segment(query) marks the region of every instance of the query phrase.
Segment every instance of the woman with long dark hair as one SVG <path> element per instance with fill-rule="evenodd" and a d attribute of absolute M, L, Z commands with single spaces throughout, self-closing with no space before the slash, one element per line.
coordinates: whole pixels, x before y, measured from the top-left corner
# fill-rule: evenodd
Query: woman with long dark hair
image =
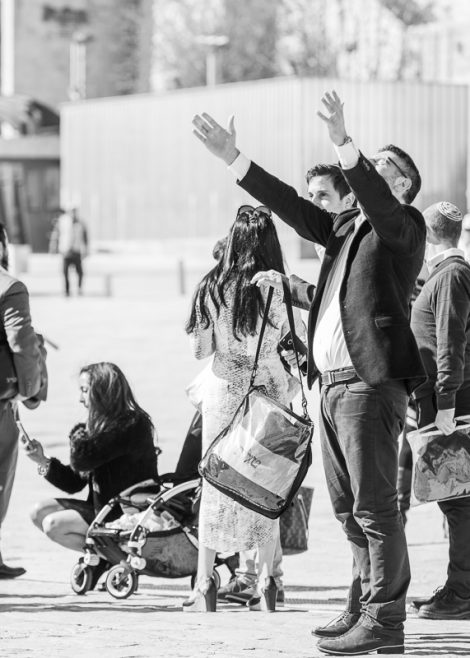
<path fill-rule="evenodd" d="M 158 477 L 153 424 L 149 416 L 137 403 L 127 380 L 118 366 L 108 361 L 85 366 L 81 369 L 79 379 L 80 401 L 88 411 L 87 421 L 74 426 L 70 433 L 70 465 L 64 465 L 58 459 L 46 456 L 40 442 L 34 439 L 24 445 L 26 455 L 38 464 L 38 472 L 52 484 L 70 494 L 76 493 L 88 485 L 88 496 L 86 501 L 72 498 L 54 498 L 38 503 L 32 514 L 33 523 L 52 540 L 67 548 L 81 552 L 84 546 L 87 530 L 97 513 L 110 499 L 121 491 L 141 481 Z M 121 513 L 118 507 L 113 516 L 118 517 Z"/>
<path fill-rule="evenodd" d="M 283 256 L 270 210 L 264 207 L 241 206 L 230 231 L 223 260 L 202 279 L 195 292 L 186 331 L 190 336 L 195 357 L 199 359 L 214 355 L 211 371 L 205 381 L 201 408 L 203 419 L 203 452 L 228 423 L 247 392 L 265 306 L 266 293 L 251 283 L 253 276 L 259 271 L 274 270 L 284 274 Z M 199 556 L 197 580 L 190 598 L 182 604 L 185 611 L 213 611 L 216 607 L 216 591 L 212 573 L 215 553 L 258 549 L 259 574 L 265 573 L 266 580 L 258 579 L 259 592 L 254 595 L 249 603 L 251 609 L 275 609 L 276 587 L 272 574 L 273 556 L 279 528 L 278 521 L 269 519 L 243 507 L 204 481 L 202 491 L 199 525 Z M 264 384 L 271 397 L 288 404 L 293 396 L 292 378 L 284 368 L 277 349 L 279 340 L 286 330 L 287 316 L 281 293 L 275 290 L 263 340 L 255 384 Z"/>

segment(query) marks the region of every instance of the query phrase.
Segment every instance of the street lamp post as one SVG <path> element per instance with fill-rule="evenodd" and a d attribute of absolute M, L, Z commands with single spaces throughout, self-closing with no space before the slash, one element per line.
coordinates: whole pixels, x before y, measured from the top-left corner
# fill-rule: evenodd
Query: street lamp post
<path fill-rule="evenodd" d="M 224 35 L 202 35 L 197 38 L 197 42 L 207 46 L 206 57 L 206 86 L 215 86 L 217 83 L 217 51 L 228 44 L 229 38 Z"/>
<path fill-rule="evenodd" d="M 69 85 L 69 96 L 70 100 L 83 100 L 86 96 L 86 50 L 87 44 L 93 39 L 89 34 L 82 32 L 75 32 L 70 43 L 70 62 Z"/>

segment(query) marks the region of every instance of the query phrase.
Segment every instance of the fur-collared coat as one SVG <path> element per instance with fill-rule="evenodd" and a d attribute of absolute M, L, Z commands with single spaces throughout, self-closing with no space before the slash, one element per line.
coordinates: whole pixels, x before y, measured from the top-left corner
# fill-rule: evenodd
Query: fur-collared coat
<path fill-rule="evenodd" d="M 64 465 L 57 458 L 52 458 L 46 478 L 49 482 L 63 491 L 72 494 L 80 491 L 88 484 L 89 490 L 87 501 L 92 504 L 96 513 L 114 496 L 130 486 L 147 479 L 158 479 L 157 462 L 152 429 L 147 419 L 143 415 L 126 417 L 117 429 L 90 436 L 86 430 L 85 425 L 81 423 L 74 426 L 70 433 L 70 465 Z"/>

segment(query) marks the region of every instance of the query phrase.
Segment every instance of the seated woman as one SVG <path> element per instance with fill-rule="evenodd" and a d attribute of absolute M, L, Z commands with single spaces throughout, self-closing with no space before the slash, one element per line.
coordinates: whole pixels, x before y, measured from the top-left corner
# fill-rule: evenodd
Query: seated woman
<path fill-rule="evenodd" d="M 86 501 L 73 498 L 54 498 L 38 503 L 32 513 L 32 522 L 52 540 L 67 548 L 81 552 L 84 547 L 87 530 L 99 510 L 114 496 L 123 490 L 141 481 L 158 477 L 153 425 L 149 416 L 136 402 L 128 382 L 121 370 L 114 363 L 103 362 L 84 366 L 79 375 L 80 401 L 88 411 L 87 421 L 74 426 L 70 433 L 70 465 L 64 465 L 58 459 L 46 456 L 40 442 L 33 439 L 24 445 L 27 456 L 38 464 L 38 472 L 56 487 L 70 494 L 80 491 L 88 485 L 88 496 Z M 102 564 L 98 572 L 105 570 L 106 565 Z M 110 519 L 121 515 L 117 507 L 115 516 Z"/>

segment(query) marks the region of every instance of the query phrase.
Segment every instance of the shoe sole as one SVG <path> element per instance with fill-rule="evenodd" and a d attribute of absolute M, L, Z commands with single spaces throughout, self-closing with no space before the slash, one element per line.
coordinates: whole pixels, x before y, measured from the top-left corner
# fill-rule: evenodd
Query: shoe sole
<path fill-rule="evenodd" d="M 0 574 L 0 580 L 5 580 L 14 579 L 23 576 L 26 572 L 25 570 L 24 572 L 15 574 L 13 575 Z"/>
<path fill-rule="evenodd" d="M 242 605 L 246 605 L 247 604 L 251 597 L 250 595 L 246 598 L 241 597 L 237 597 L 237 595 L 228 595 L 225 599 L 226 602 L 235 603 Z"/>
<path fill-rule="evenodd" d="M 422 611 L 424 610 L 418 610 L 418 617 L 421 619 L 425 619 L 448 620 L 470 620 L 470 611 L 457 615 L 456 614 L 449 616 L 437 613 Z"/>
<path fill-rule="evenodd" d="M 337 633 L 327 634 L 328 633 L 317 632 L 316 630 L 312 630 L 311 632 L 312 636 L 318 637 L 324 639 L 333 639 L 337 637 L 340 637 L 350 630 L 353 627 L 346 629 L 343 631 Z"/>
<path fill-rule="evenodd" d="M 381 654 L 405 654 L 404 645 L 388 645 L 368 650 L 352 651 L 341 651 L 325 649 L 321 647 L 317 648 L 322 652 L 331 655 L 366 655 L 374 653 Z"/>

